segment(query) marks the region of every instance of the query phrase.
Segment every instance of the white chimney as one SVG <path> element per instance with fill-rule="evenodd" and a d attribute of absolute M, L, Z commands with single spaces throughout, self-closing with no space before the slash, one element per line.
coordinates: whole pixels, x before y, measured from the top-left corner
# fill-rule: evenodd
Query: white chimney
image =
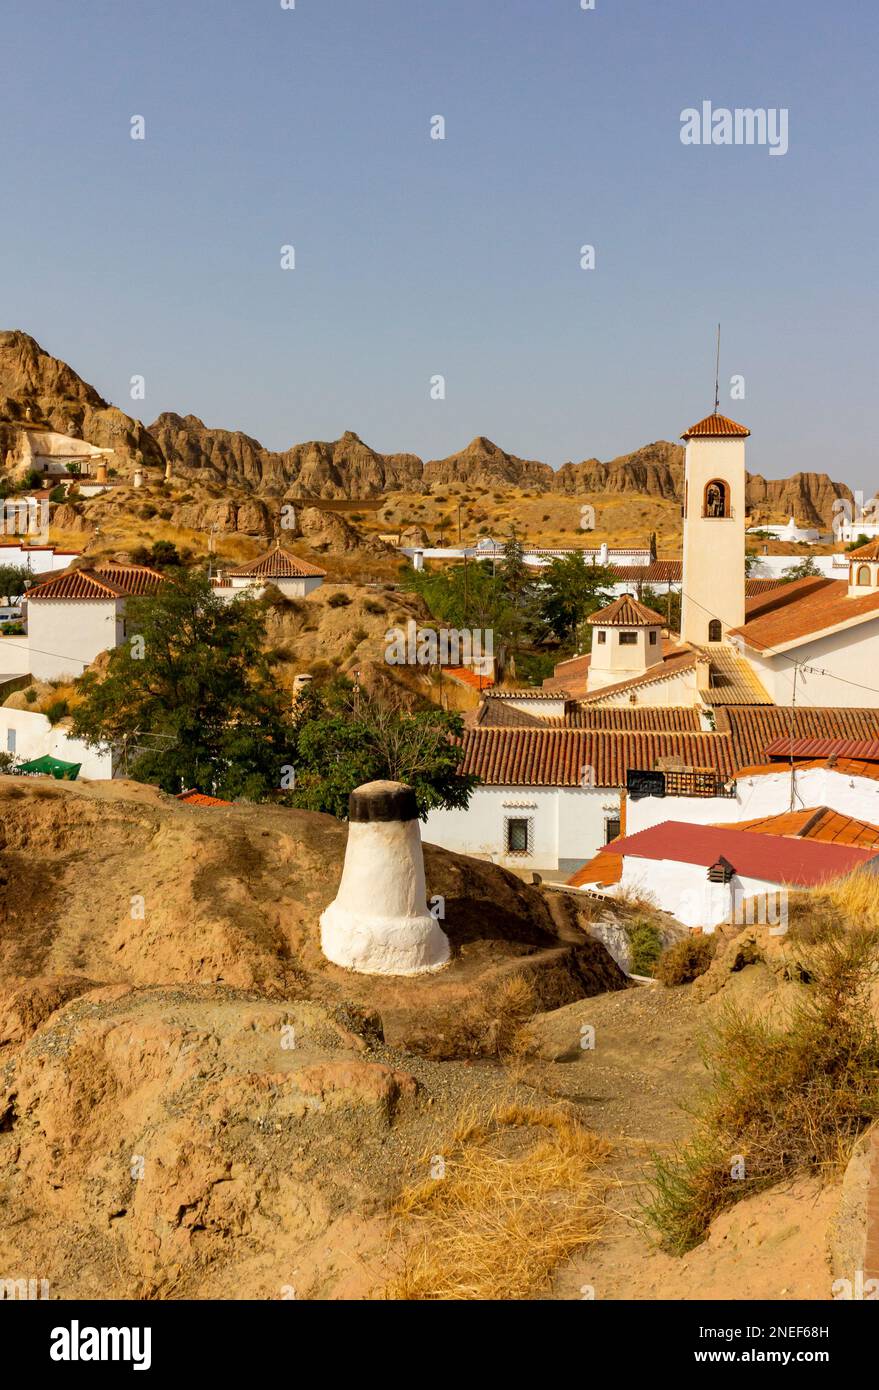
<path fill-rule="evenodd" d="M 417 571 L 423 570 L 424 558 L 423 551 L 417 548 L 412 555 L 413 568 Z"/>
<path fill-rule="evenodd" d="M 349 832 L 342 877 L 336 897 L 320 917 L 322 952 L 331 962 L 362 974 L 409 976 L 439 970 L 450 960 L 449 940 L 427 908 L 422 848 L 415 795 L 411 787 L 392 781 L 374 781 L 355 789 L 349 797 Z"/>
<path fill-rule="evenodd" d="M 600 544 L 599 551 L 598 562 L 603 566 L 608 564 L 608 544 L 605 542 Z"/>

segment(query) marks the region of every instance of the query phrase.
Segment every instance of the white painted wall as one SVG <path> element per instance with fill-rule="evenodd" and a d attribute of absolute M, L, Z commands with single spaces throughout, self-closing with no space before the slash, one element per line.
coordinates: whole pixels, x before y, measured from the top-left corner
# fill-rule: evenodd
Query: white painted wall
<path fill-rule="evenodd" d="M 736 779 L 736 798 L 657 797 L 626 798 L 626 834 L 631 835 L 668 820 L 704 825 L 732 823 L 785 813 L 790 810 L 791 788 L 790 770 L 779 764 L 779 771 Z M 848 775 L 828 768 L 815 768 L 795 773 L 795 807 L 799 809 L 827 806 L 836 812 L 879 825 L 879 780 Z"/>
<path fill-rule="evenodd" d="M 700 926 L 711 932 L 719 923 L 741 920 L 744 901 L 756 897 L 764 899 L 764 919 L 772 925 L 783 920 L 784 906 L 783 889 L 771 881 L 735 875 L 728 884 L 709 882 L 706 866 L 687 864 L 672 860 L 648 860 L 626 855 L 620 882 L 608 896 L 628 892 L 650 899 L 660 910 L 669 912 L 686 927 Z"/>
<path fill-rule="evenodd" d="M 596 854 L 606 841 L 605 818 L 619 816 L 620 792 L 617 788 L 489 787 L 476 788 L 466 810 L 432 810 L 422 830 L 425 840 L 450 850 L 489 860 L 510 868 L 569 874 Z M 524 818 L 532 820 L 532 843 L 530 853 L 507 855 L 506 850 L 505 823 L 507 818 Z"/>
<path fill-rule="evenodd" d="M 842 707 L 851 706 L 879 708 L 879 613 L 875 618 L 825 637 L 809 641 L 776 656 L 759 654 L 746 646 L 737 638 L 732 641 L 749 662 L 774 702 L 785 707 L 792 705 L 795 662 L 812 669 L 801 671 L 797 678 L 796 704 L 815 707 Z"/>
<path fill-rule="evenodd" d="M 0 635 L 0 677 L 30 674 L 30 649 L 27 635 L 11 636 Z"/>
<path fill-rule="evenodd" d="M 213 585 L 213 591 L 219 598 L 230 601 L 247 593 L 253 596 L 258 596 L 265 591 L 266 585 L 259 581 L 237 577 L 228 580 L 221 585 Z M 320 576 L 305 576 L 296 578 L 286 577 L 271 581 L 284 596 L 292 598 L 303 598 L 322 585 L 324 579 Z"/>
<path fill-rule="evenodd" d="M 79 676 L 99 653 L 119 645 L 124 638 L 124 600 L 53 600 L 29 602 L 27 615 L 29 660 L 24 670 L 42 680 Z"/>
<path fill-rule="evenodd" d="M 526 694 L 519 697 L 504 697 L 502 701 L 497 699 L 498 704 L 502 703 L 507 707 L 511 707 L 539 718 L 562 718 L 565 713 L 565 699 L 529 698 Z"/>
<path fill-rule="evenodd" d="M 109 749 L 91 749 L 79 740 L 73 739 L 61 725 L 52 726 L 43 714 L 0 706 L 0 752 L 15 752 L 23 762 L 48 755 L 70 762 L 82 764 L 80 776 L 96 780 L 109 780 L 112 776 L 112 759 Z"/>

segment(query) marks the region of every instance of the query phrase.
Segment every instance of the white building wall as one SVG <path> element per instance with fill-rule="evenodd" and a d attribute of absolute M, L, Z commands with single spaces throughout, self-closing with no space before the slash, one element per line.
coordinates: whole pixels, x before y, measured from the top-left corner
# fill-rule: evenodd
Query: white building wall
<path fill-rule="evenodd" d="M 25 544 L 0 545 L 0 564 L 26 567 L 34 574 L 39 575 L 66 570 L 80 552 L 72 551 L 57 551 L 51 546 L 36 546 L 30 547 Z"/>
<path fill-rule="evenodd" d="M 733 823 L 781 814 L 790 810 L 791 792 L 790 770 L 780 763 L 778 773 L 757 774 L 736 780 L 737 798 L 665 797 L 626 798 L 626 834 L 630 835 L 667 821 L 678 821 L 702 825 Z M 794 773 L 795 807 L 801 809 L 827 806 L 836 812 L 879 825 L 879 780 L 851 776 L 831 769 L 815 768 Z"/>
<path fill-rule="evenodd" d="M 49 755 L 71 763 L 82 763 L 80 776 L 96 780 L 109 780 L 112 776 L 112 759 L 109 749 L 91 749 L 79 740 L 71 738 L 65 729 L 58 725 L 52 726 L 47 718 L 39 713 L 0 706 L 0 751 L 15 753 L 22 762 Z"/>
<path fill-rule="evenodd" d="M 619 816 L 620 792 L 613 788 L 477 787 L 466 810 L 432 809 L 423 828 L 423 839 L 455 852 L 491 860 L 508 868 L 570 874 L 600 850 L 606 841 L 606 819 Z M 505 826 L 508 818 L 531 820 L 530 852 L 526 854 L 506 854 Z"/>
<path fill-rule="evenodd" d="M 848 628 L 826 637 L 803 643 L 785 653 L 774 656 L 760 655 L 735 639 L 735 644 L 751 665 L 776 705 L 788 707 L 792 704 L 795 662 L 811 669 L 799 671 L 796 684 L 796 703 L 803 706 L 822 707 L 879 707 L 879 617 L 873 620 Z"/>
<path fill-rule="evenodd" d="M 97 655 L 120 644 L 124 636 L 124 600 L 43 600 L 27 604 L 29 663 L 24 669 L 41 680 L 79 676 Z"/>
<path fill-rule="evenodd" d="M 621 880 L 614 892 L 628 892 L 649 899 L 659 909 L 670 913 L 686 927 L 702 927 L 712 932 L 719 923 L 741 920 L 743 903 L 748 899 L 756 897 L 763 900 L 763 917 L 768 923 L 782 925 L 784 920 L 783 889 L 777 884 L 765 880 L 735 875 L 729 883 L 713 883 L 708 880 L 706 867 L 672 860 L 649 860 L 627 855 L 624 860 Z"/>
<path fill-rule="evenodd" d="M 17 675 L 23 675 L 30 674 L 30 652 L 28 638 L 25 634 L 17 636 L 0 636 L 0 678 Z"/>

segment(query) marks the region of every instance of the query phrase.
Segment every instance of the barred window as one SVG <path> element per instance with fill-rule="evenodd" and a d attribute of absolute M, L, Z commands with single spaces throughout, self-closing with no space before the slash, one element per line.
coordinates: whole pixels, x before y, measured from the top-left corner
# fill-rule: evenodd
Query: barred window
<path fill-rule="evenodd" d="M 531 830 L 532 824 L 531 818 L 506 818 L 505 833 L 506 853 L 511 854 L 526 854 L 531 850 L 532 836 Z"/>

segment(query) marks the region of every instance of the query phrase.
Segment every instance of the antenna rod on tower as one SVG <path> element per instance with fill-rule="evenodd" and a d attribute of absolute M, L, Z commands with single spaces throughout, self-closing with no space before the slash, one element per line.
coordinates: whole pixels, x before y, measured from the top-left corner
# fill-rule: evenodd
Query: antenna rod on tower
<path fill-rule="evenodd" d="M 716 368 L 715 389 L 715 395 L 714 414 L 717 415 L 719 411 L 719 368 L 720 346 L 720 325 L 718 322 L 717 329 Z"/>

